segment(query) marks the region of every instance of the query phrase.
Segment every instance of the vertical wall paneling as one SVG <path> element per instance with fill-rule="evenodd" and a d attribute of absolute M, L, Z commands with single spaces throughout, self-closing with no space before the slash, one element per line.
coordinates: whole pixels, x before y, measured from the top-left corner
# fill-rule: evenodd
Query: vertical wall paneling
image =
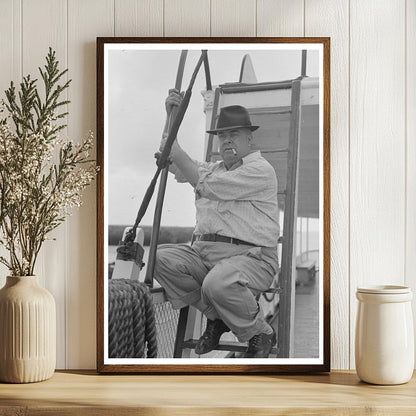
<path fill-rule="evenodd" d="M 17 86 L 21 79 L 21 0 L 0 0 L 0 7 L 1 11 L 0 16 L 0 100 L 5 98 L 4 92 L 10 85 L 12 80 Z M 0 288 L 4 285 L 8 271 L 6 266 L 0 264 Z M 1 255 L 8 257 L 6 250 L 1 248 Z"/>
<path fill-rule="evenodd" d="M 163 36 L 163 0 L 115 0 L 115 36 Z"/>
<path fill-rule="evenodd" d="M 290 2 L 283 0 L 257 0 L 257 37 L 273 37 L 304 36 L 304 0 L 294 0 Z"/>
<path fill-rule="evenodd" d="M 365 2 L 351 0 L 350 33 L 351 68 L 350 89 L 350 268 L 351 323 L 350 346 L 350 365 L 354 367 L 354 338 L 356 311 L 355 291 L 357 286 L 386 283 L 403 284 L 404 279 L 405 223 L 405 116 L 404 112 L 405 98 L 405 1 L 389 0 L 381 1 L 371 0 Z"/>
<path fill-rule="evenodd" d="M 4 92 L 9 86 L 11 81 L 18 85 L 21 78 L 21 0 L 0 0 L 0 6 L 1 10 L 0 17 L 0 100 L 5 98 Z"/>
<path fill-rule="evenodd" d="M 35 1 L 23 0 L 22 6 L 23 66 L 23 75 L 30 74 L 39 79 L 38 83 L 42 86 L 38 67 L 43 67 L 49 46 L 53 48 L 60 63 L 60 70 L 67 68 L 67 17 L 66 0 L 41 0 Z M 67 275 L 67 224 L 65 223 L 50 234 L 49 239 L 56 238 L 56 242 L 48 240 L 44 242 L 38 261 L 37 273 L 42 284 L 53 294 L 56 303 L 57 317 L 57 368 L 64 368 L 66 360 L 66 296 L 65 292 Z M 61 131 L 63 138 L 67 133 L 67 128 Z M 66 99 L 66 94 L 61 97 Z"/>
<path fill-rule="evenodd" d="M 416 324 L 416 217 L 416 122 L 415 118 L 416 114 L 416 0 L 407 0 L 406 4 L 407 6 L 406 14 L 407 18 L 406 27 L 407 30 L 406 39 L 407 72 L 406 70 L 407 114 L 406 118 L 407 124 L 407 157 L 406 194 L 407 198 L 406 221 L 406 285 L 411 287 L 414 293 L 413 306 L 414 320 Z"/>
<path fill-rule="evenodd" d="M 211 36 L 222 37 L 252 37 L 256 36 L 256 15 L 257 13 L 255 0 L 211 0 Z"/>
<path fill-rule="evenodd" d="M 0 99 L 5 99 L 4 91 L 8 88 L 10 81 L 14 79 L 14 74 L 13 67 L 14 61 L 13 57 L 14 43 L 14 25 L 13 0 L 1 0 L 0 3 L 1 10 L 0 17 Z"/>
<path fill-rule="evenodd" d="M 305 9 L 305 36 L 331 36 L 331 356 L 331 366 L 336 369 L 349 368 L 349 220 L 349 54 L 349 15 L 348 2 L 341 0 L 306 0 Z"/>
<path fill-rule="evenodd" d="M 331 36 L 331 205 L 331 274 L 332 368 L 354 367 L 354 339 L 356 308 L 355 291 L 357 286 L 388 282 L 408 285 L 416 290 L 416 152 L 416 0 L 370 0 L 366 1 L 348 0 L 180 0 L 0 0 L 0 97 L 11 80 L 18 82 L 28 72 L 39 79 L 38 66 L 43 66 L 49 45 L 55 50 L 62 69 L 68 67 L 72 82 L 68 95 L 70 100 L 68 126 L 61 134 L 78 142 L 90 129 L 95 130 L 95 40 L 97 36 L 263 36 Z M 51 235 L 56 241 L 46 241 L 36 269 L 42 284 L 53 293 L 57 306 L 57 368 L 95 368 L 95 183 L 84 194 L 83 205 L 69 220 Z M 2 285 L 7 272 L 0 269 Z"/>
<path fill-rule="evenodd" d="M 165 0 L 164 5 L 164 36 L 177 36 L 181 37 L 204 36 L 210 36 L 210 0 L 201 0 L 197 1 L 193 0 Z"/>
<path fill-rule="evenodd" d="M 95 368 L 96 364 L 96 257 L 96 223 L 94 219 L 96 214 L 96 186 L 94 181 L 84 192 L 82 208 L 72 210 L 73 214 L 68 220 L 68 251 L 67 268 L 68 272 L 67 287 L 67 368 Z M 68 136 L 76 143 L 85 138 L 89 131 L 95 132 L 96 116 L 96 36 L 112 36 L 114 32 L 114 0 L 68 0 L 68 54 L 69 76 L 72 80 L 69 92 L 69 119 Z"/>

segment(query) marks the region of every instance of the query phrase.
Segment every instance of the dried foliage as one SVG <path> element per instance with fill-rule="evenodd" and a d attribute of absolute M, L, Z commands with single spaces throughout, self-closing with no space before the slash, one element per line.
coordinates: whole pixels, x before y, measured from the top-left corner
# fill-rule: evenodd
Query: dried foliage
<path fill-rule="evenodd" d="M 55 52 L 49 49 L 44 69 L 39 68 L 44 86 L 42 97 L 37 88 L 37 80 L 27 76 L 23 78 L 18 92 L 12 82 L 6 93 L 7 101 L 0 104 L 0 242 L 9 252 L 11 258 L 0 257 L 0 262 L 7 266 L 13 276 L 33 275 L 35 263 L 42 245 L 50 232 L 61 224 L 70 213 L 72 207 L 81 205 L 81 194 L 84 188 L 89 185 L 96 175 L 96 165 L 89 155 L 93 142 L 92 132 L 78 144 L 59 138 L 59 131 L 67 126 L 60 121 L 68 114 L 62 110 L 69 101 L 60 99 L 63 92 L 68 88 L 70 81 L 59 84 L 67 70 L 61 72 L 58 67 L 59 63 L 56 59 Z"/>

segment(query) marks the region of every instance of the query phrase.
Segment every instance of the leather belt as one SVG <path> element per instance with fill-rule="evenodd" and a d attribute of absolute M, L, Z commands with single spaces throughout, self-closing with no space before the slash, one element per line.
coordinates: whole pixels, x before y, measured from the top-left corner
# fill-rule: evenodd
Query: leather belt
<path fill-rule="evenodd" d="M 201 234 L 203 235 L 194 234 L 192 238 L 192 243 L 196 241 L 222 242 L 234 244 L 239 245 L 243 245 L 256 246 L 255 244 L 251 243 L 235 238 L 220 235 L 216 234 Z"/>

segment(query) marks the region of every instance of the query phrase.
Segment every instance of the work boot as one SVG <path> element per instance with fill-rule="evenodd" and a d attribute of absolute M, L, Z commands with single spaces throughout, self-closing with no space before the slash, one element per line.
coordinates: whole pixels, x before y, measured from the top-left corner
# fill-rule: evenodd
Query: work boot
<path fill-rule="evenodd" d="M 230 331 L 223 321 L 219 319 L 213 320 L 207 319 L 207 324 L 206 328 L 204 332 L 198 341 L 195 348 L 195 353 L 199 355 L 207 353 L 215 349 L 218 345 L 222 334 Z"/>
<path fill-rule="evenodd" d="M 252 337 L 249 341 L 248 347 L 244 356 L 244 358 L 268 358 L 269 355 L 273 346 L 276 342 L 276 334 L 273 328 L 271 329 L 273 330 L 272 334 L 261 333 L 256 335 Z"/>

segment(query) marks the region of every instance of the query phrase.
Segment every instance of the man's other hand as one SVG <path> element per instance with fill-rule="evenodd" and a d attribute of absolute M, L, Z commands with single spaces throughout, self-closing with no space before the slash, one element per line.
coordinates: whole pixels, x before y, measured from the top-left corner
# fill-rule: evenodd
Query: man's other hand
<path fill-rule="evenodd" d="M 170 115 L 174 107 L 178 107 L 182 101 L 184 93 L 180 93 L 177 89 L 170 89 L 169 92 L 168 96 L 165 101 L 165 106 L 168 117 Z"/>

